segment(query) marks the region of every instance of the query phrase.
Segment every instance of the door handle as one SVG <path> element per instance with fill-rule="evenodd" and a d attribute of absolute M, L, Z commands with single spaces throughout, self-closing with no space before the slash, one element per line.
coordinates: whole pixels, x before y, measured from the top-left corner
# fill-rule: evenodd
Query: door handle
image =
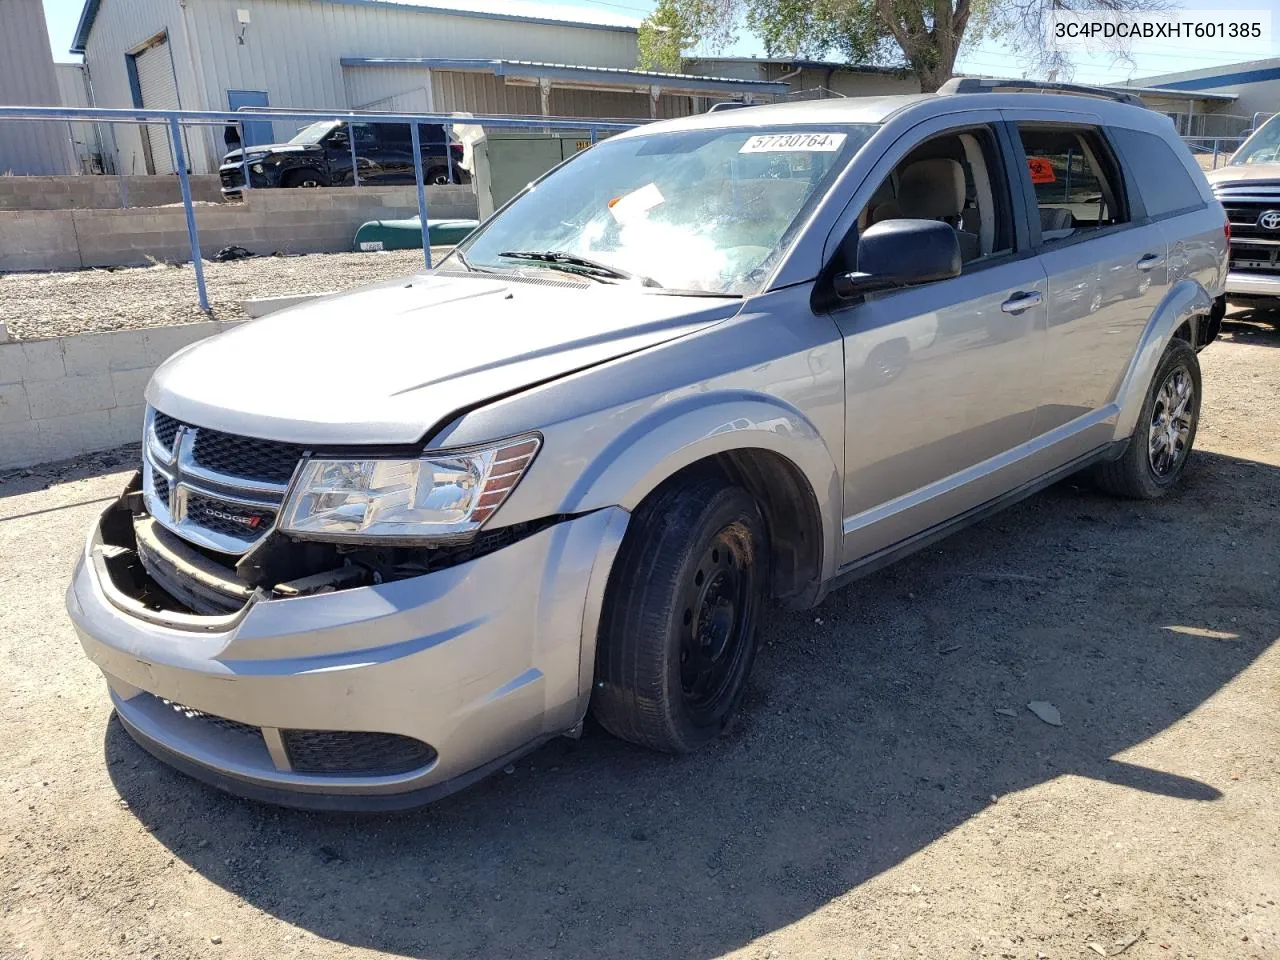
<path fill-rule="evenodd" d="M 1010 314 L 1019 314 L 1032 307 L 1037 306 L 1042 302 L 1042 295 L 1038 292 L 1033 291 L 1029 292 L 1020 291 L 1013 294 L 1001 304 L 1001 311 Z"/>
<path fill-rule="evenodd" d="M 1140 271 L 1147 272 L 1159 265 L 1164 261 L 1164 256 L 1152 253 L 1142 256 L 1137 262 L 1136 266 Z"/>

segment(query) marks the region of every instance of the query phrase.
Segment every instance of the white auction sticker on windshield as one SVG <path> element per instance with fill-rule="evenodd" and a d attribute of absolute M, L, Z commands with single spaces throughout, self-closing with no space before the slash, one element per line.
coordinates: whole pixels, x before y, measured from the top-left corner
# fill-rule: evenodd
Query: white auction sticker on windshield
<path fill-rule="evenodd" d="M 646 215 L 650 209 L 663 203 L 665 199 L 656 184 L 651 182 L 621 197 L 615 198 L 609 202 L 608 207 L 615 220 L 621 224 L 638 219 Z"/>
<path fill-rule="evenodd" d="M 797 132 L 750 136 L 740 149 L 739 153 L 802 152 L 834 152 L 840 149 L 846 138 L 846 134 L 830 132 Z"/>

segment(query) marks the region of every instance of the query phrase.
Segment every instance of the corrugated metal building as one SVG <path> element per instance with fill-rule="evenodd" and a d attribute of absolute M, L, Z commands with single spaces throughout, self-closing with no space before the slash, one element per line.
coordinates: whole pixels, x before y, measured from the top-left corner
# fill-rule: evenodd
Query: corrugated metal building
<path fill-rule="evenodd" d="M 61 102 L 41 0 L 3 0 L 0 9 L 0 105 L 58 106 Z M 67 124 L 51 122 L 0 122 L 0 174 L 52 175 L 69 173 L 74 168 Z"/>
<path fill-rule="evenodd" d="M 75 153 L 76 170 L 83 173 L 113 172 L 109 156 L 104 156 L 101 143 L 100 131 L 97 125 L 91 123 L 75 122 L 67 125 L 68 135 Z M 85 68 L 79 63 L 54 63 L 55 71 L 62 107 L 91 107 Z"/>
<path fill-rule="evenodd" d="M 919 81 L 910 71 L 898 68 L 847 64 L 831 61 L 789 58 L 743 57 L 705 57 L 691 61 L 690 67 L 694 72 L 759 81 L 780 81 L 788 84 L 787 98 L 853 97 L 911 94 L 920 93 Z"/>
<path fill-rule="evenodd" d="M 1136 92 L 1150 105 L 1171 114 L 1184 136 L 1203 137 L 1235 137 L 1253 125 L 1255 114 L 1268 116 L 1280 110 L 1280 58 L 1268 59 L 1167 74 L 1136 80 L 1131 86 L 1149 89 L 1150 95 L 1139 88 Z M 1164 96 L 1161 102 L 1155 101 L 1158 95 Z"/>
<path fill-rule="evenodd" d="M 768 97 L 787 88 L 785 84 L 637 72 L 637 21 L 609 13 L 516 0 L 503 0 L 502 13 L 486 12 L 483 0 L 87 0 L 72 50 L 85 55 L 95 105 L 220 110 L 245 105 L 322 109 L 351 108 L 598 117 L 672 116 L 691 111 L 698 95 Z M 125 173 L 167 172 L 173 169 L 167 138 L 158 127 L 146 135 L 124 126 L 115 135 Z M 220 129 L 191 129 L 186 139 L 195 172 L 213 170 L 224 150 Z M 256 133 L 250 142 L 288 139 L 298 124 L 279 120 L 270 133 Z"/>

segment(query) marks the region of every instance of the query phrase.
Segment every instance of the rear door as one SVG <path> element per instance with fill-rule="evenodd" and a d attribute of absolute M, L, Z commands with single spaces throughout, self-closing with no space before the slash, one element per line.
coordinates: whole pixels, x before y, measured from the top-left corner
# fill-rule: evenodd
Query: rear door
<path fill-rule="evenodd" d="M 1179 142 L 1170 143 L 1157 134 L 1129 128 L 1111 128 L 1107 134 L 1117 146 L 1140 194 L 1146 218 L 1160 225 L 1169 251 L 1169 277 L 1172 284 L 1183 278 L 1197 281 L 1209 292 L 1219 291 L 1225 281 L 1224 263 L 1226 250 L 1225 214 L 1212 199 L 1212 194 L 1189 151 Z"/>
<path fill-rule="evenodd" d="M 370 177 L 370 182 L 385 183 L 413 183 L 415 178 L 410 126 L 406 124 L 384 124 L 373 125 L 376 139 L 377 172 Z"/>
<path fill-rule="evenodd" d="M 1040 467 L 1044 473 L 1104 445 L 1111 437 L 1118 387 L 1148 320 L 1169 288 L 1168 253 L 1164 232 L 1146 218 L 1135 186 L 1124 173 L 1119 157 L 1101 127 L 1084 114 L 1068 114 L 1060 121 L 1039 112 L 1006 111 L 1012 143 L 1024 153 L 1016 173 L 1026 196 L 1032 242 L 1048 277 L 1048 325 L 1044 340 L 1044 362 L 1033 432 L 1041 441 Z"/>

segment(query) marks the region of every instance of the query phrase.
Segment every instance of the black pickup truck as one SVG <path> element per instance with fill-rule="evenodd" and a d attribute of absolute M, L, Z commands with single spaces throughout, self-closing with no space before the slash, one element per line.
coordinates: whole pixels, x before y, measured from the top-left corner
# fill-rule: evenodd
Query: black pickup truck
<path fill-rule="evenodd" d="M 246 165 L 249 172 L 251 188 L 341 186 L 352 184 L 352 136 L 360 184 L 402 184 L 415 182 L 411 132 L 408 124 L 333 121 L 319 121 L 306 127 L 286 143 L 250 146 L 226 153 L 219 170 L 223 195 L 237 196 L 243 189 Z M 468 183 L 468 175 L 461 168 L 463 146 L 450 140 L 442 124 L 419 124 L 424 180 L 425 184 Z"/>

